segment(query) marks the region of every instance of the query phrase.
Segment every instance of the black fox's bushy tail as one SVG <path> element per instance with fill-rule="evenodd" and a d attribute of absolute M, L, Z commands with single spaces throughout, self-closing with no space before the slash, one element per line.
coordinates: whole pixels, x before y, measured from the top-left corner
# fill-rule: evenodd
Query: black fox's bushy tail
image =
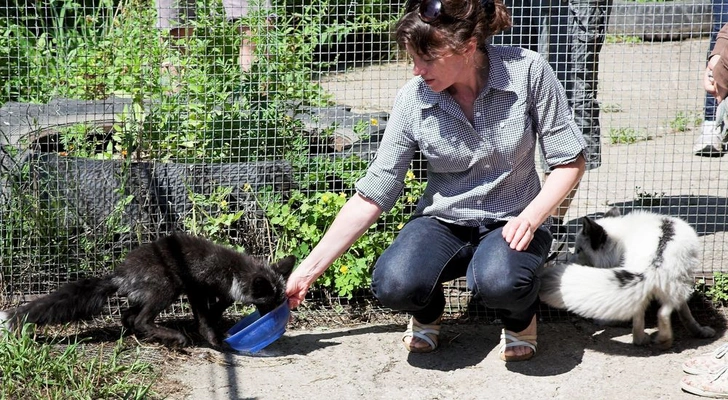
<path fill-rule="evenodd" d="M 103 278 L 89 278 L 65 284 L 54 292 L 5 313 L 8 319 L 7 324 L 9 328 L 18 327 L 25 322 L 40 325 L 61 324 L 90 318 L 102 312 L 108 298 L 117 291 L 117 286 L 112 282 L 111 275 Z"/>

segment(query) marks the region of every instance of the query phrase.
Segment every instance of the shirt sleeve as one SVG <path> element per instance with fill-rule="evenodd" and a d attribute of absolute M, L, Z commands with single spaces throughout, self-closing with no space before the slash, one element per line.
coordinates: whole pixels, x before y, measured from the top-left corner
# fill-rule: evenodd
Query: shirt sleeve
<path fill-rule="evenodd" d="M 728 23 L 722 27 L 717 36 L 716 42 L 710 56 L 721 55 L 720 59 L 713 70 L 713 76 L 716 85 L 717 91 L 721 98 L 725 99 L 728 94 Z"/>
<path fill-rule="evenodd" d="M 565 91 L 552 69 L 544 60 L 539 58 L 532 66 L 531 77 L 531 113 L 536 125 L 538 138 L 546 163 L 551 167 L 572 163 L 580 154 L 585 154 L 587 146 L 581 130 L 574 121 L 573 113 L 568 103 Z"/>
<path fill-rule="evenodd" d="M 414 114 L 420 111 L 415 100 L 416 92 L 416 85 L 411 82 L 399 91 L 377 152 L 364 177 L 356 183 L 355 188 L 360 195 L 374 202 L 385 212 L 392 209 L 403 189 L 405 176 L 417 147 L 412 131 L 412 123 Z"/>
<path fill-rule="evenodd" d="M 718 33 L 716 38 L 716 42 L 710 55 L 709 58 L 715 55 L 721 55 L 721 59 L 724 54 L 728 51 L 728 23 L 722 27 Z"/>

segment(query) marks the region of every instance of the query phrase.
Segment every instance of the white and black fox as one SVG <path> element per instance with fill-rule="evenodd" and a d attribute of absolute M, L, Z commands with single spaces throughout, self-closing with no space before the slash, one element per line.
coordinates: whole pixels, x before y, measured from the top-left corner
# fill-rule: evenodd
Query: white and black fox
<path fill-rule="evenodd" d="M 155 324 L 156 317 L 182 294 L 186 294 L 201 335 L 213 346 L 220 348 L 222 335 L 215 329 L 224 312 L 234 301 L 255 305 L 261 314 L 267 313 L 285 301 L 285 283 L 295 264 L 295 257 L 289 256 L 274 264 L 238 252 L 230 248 L 215 244 L 203 238 L 181 234 L 175 234 L 141 246 L 131 251 L 112 273 L 102 278 L 94 277 L 67 283 L 54 292 L 14 309 L 0 313 L 0 319 L 6 320 L 6 327 L 13 331 L 24 322 L 40 325 L 61 324 L 89 318 L 102 312 L 109 296 L 117 293 L 128 298 L 129 308 L 122 312 L 122 323 L 125 328 L 138 335 L 160 341 L 169 346 L 188 346 L 191 340 L 179 331 Z"/>
<path fill-rule="evenodd" d="M 600 219 L 583 218 L 582 227 L 576 236 L 575 252 L 566 263 L 557 263 L 542 270 L 540 299 L 552 307 L 568 310 L 582 317 L 616 321 L 632 321 L 633 344 L 638 345 L 649 344 L 651 339 L 644 331 L 646 309 L 654 299 L 661 304 L 658 313 L 658 331 L 654 341 L 659 348 L 665 349 L 672 346 L 673 336 L 670 316 L 676 309 L 681 321 L 694 336 L 705 338 L 715 336 L 713 328 L 699 325 L 692 315 L 687 303 L 693 292 L 694 282 L 692 272 L 699 264 L 699 243 L 697 233 L 688 223 L 679 218 L 642 211 L 635 211 L 622 216 L 617 208 L 613 208 Z"/>

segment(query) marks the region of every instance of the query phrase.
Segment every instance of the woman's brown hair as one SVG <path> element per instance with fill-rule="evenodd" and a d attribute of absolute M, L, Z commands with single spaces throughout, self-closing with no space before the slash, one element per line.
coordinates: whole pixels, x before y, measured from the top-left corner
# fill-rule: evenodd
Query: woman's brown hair
<path fill-rule="evenodd" d="M 395 29 L 395 37 L 398 44 L 403 50 L 407 46 L 419 54 L 428 57 L 437 58 L 449 53 L 461 54 L 471 39 L 475 39 L 479 48 L 484 48 L 490 37 L 512 26 L 510 15 L 507 8 L 501 0 L 470 0 L 441 0 L 441 15 L 433 21 L 427 23 L 421 19 L 419 13 L 419 6 L 421 1 L 439 1 L 437 0 L 409 0 L 405 15 L 398 22 Z"/>

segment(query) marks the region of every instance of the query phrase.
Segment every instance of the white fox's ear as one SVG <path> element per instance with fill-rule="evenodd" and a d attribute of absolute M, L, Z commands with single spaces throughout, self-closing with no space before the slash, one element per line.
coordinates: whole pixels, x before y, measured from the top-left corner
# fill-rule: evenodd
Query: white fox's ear
<path fill-rule="evenodd" d="M 609 210 L 608 210 L 604 216 L 605 217 L 616 217 L 621 216 L 621 212 L 620 211 L 617 207 L 613 207 Z"/>
<path fill-rule="evenodd" d="M 585 216 L 582 220 L 583 226 L 582 234 L 589 239 L 591 248 L 595 250 L 599 249 L 607 240 L 607 234 L 603 227 L 595 221 L 589 217 Z"/>

